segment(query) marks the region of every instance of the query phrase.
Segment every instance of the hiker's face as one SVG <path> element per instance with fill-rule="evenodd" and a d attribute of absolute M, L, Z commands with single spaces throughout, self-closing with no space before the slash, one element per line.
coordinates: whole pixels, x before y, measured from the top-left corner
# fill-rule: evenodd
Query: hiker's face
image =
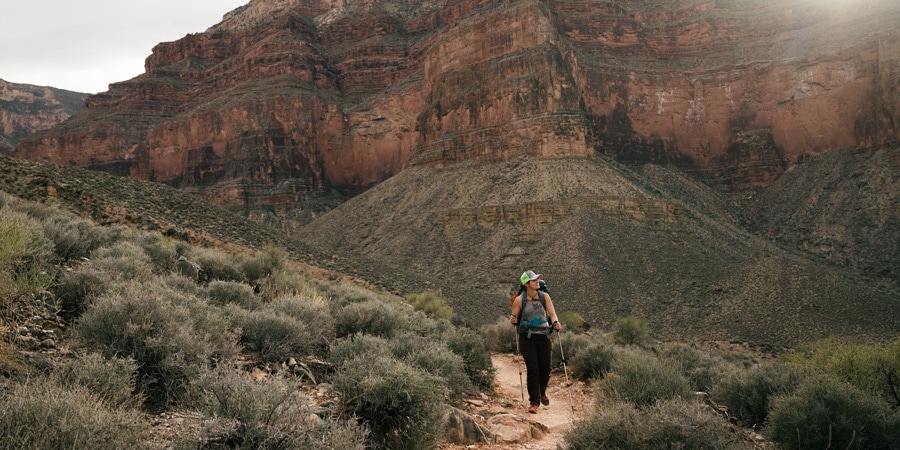
<path fill-rule="evenodd" d="M 529 287 L 537 289 L 539 286 L 539 280 L 535 279 L 536 280 L 531 280 L 527 283 Z"/>

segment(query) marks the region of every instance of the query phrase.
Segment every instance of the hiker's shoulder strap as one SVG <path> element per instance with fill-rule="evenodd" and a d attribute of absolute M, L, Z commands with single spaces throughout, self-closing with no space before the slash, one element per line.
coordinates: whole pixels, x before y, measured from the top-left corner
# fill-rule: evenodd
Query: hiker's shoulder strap
<path fill-rule="evenodd" d="M 538 290 L 539 298 L 540 302 L 546 311 L 546 302 L 545 293 L 542 291 Z"/>

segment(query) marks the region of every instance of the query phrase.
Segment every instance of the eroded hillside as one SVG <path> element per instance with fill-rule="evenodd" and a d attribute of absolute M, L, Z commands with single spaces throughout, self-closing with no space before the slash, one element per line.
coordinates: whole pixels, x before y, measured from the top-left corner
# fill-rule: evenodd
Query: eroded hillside
<path fill-rule="evenodd" d="M 438 170 L 423 166 L 412 168 L 354 198 L 306 227 L 302 237 L 338 254 L 373 256 L 393 271 L 388 275 L 421 274 L 442 291 L 459 313 L 474 323 L 492 322 L 507 313 L 508 292 L 521 272 L 530 268 L 545 274 L 559 308 L 578 312 L 594 325 L 609 326 L 616 318 L 631 315 L 646 317 L 662 337 L 674 339 L 744 340 L 764 344 L 787 345 L 832 334 L 859 334 L 892 335 L 900 324 L 897 285 L 889 280 L 867 277 L 799 251 L 787 249 L 743 229 L 740 212 L 722 195 L 672 169 L 648 165 L 637 173 L 602 158 L 537 159 L 524 157 L 506 163 L 486 164 L 465 163 Z"/>

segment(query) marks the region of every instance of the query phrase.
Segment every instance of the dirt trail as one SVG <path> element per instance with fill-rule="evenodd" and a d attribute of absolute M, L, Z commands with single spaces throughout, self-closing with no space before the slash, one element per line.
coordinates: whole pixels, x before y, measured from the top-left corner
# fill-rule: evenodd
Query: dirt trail
<path fill-rule="evenodd" d="M 494 444 L 460 445 L 445 445 L 440 448 L 450 450 L 481 449 L 508 450 L 512 449 L 553 450 L 563 443 L 563 434 L 572 427 L 573 423 L 584 416 L 593 406 L 593 396 L 591 387 L 574 379 L 569 372 L 569 385 L 567 386 L 565 373 L 561 367 L 552 371 L 547 394 L 551 401 L 550 406 L 541 406 L 537 414 L 528 414 L 527 390 L 523 395 L 520 386 L 520 366 L 522 383 L 525 383 L 526 372 L 521 357 L 517 355 L 493 353 L 492 359 L 495 370 L 495 388 L 489 399 L 483 405 L 471 405 L 466 411 L 476 417 L 479 422 L 492 416 L 503 413 L 520 415 L 532 422 L 540 423 L 549 429 L 542 439 L 519 444 L 498 443 Z"/>

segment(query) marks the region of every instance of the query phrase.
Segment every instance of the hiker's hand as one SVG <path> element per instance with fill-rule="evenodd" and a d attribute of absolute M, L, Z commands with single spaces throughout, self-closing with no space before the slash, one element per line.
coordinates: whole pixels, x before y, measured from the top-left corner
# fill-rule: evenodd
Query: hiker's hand
<path fill-rule="evenodd" d="M 561 326 L 560 322 L 556 321 L 558 322 L 554 322 L 552 326 L 554 330 L 559 331 L 561 330 Z"/>
<path fill-rule="evenodd" d="M 513 314 L 510 317 L 510 323 L 514 325 L 517 323 L 517 315 Z"/>

